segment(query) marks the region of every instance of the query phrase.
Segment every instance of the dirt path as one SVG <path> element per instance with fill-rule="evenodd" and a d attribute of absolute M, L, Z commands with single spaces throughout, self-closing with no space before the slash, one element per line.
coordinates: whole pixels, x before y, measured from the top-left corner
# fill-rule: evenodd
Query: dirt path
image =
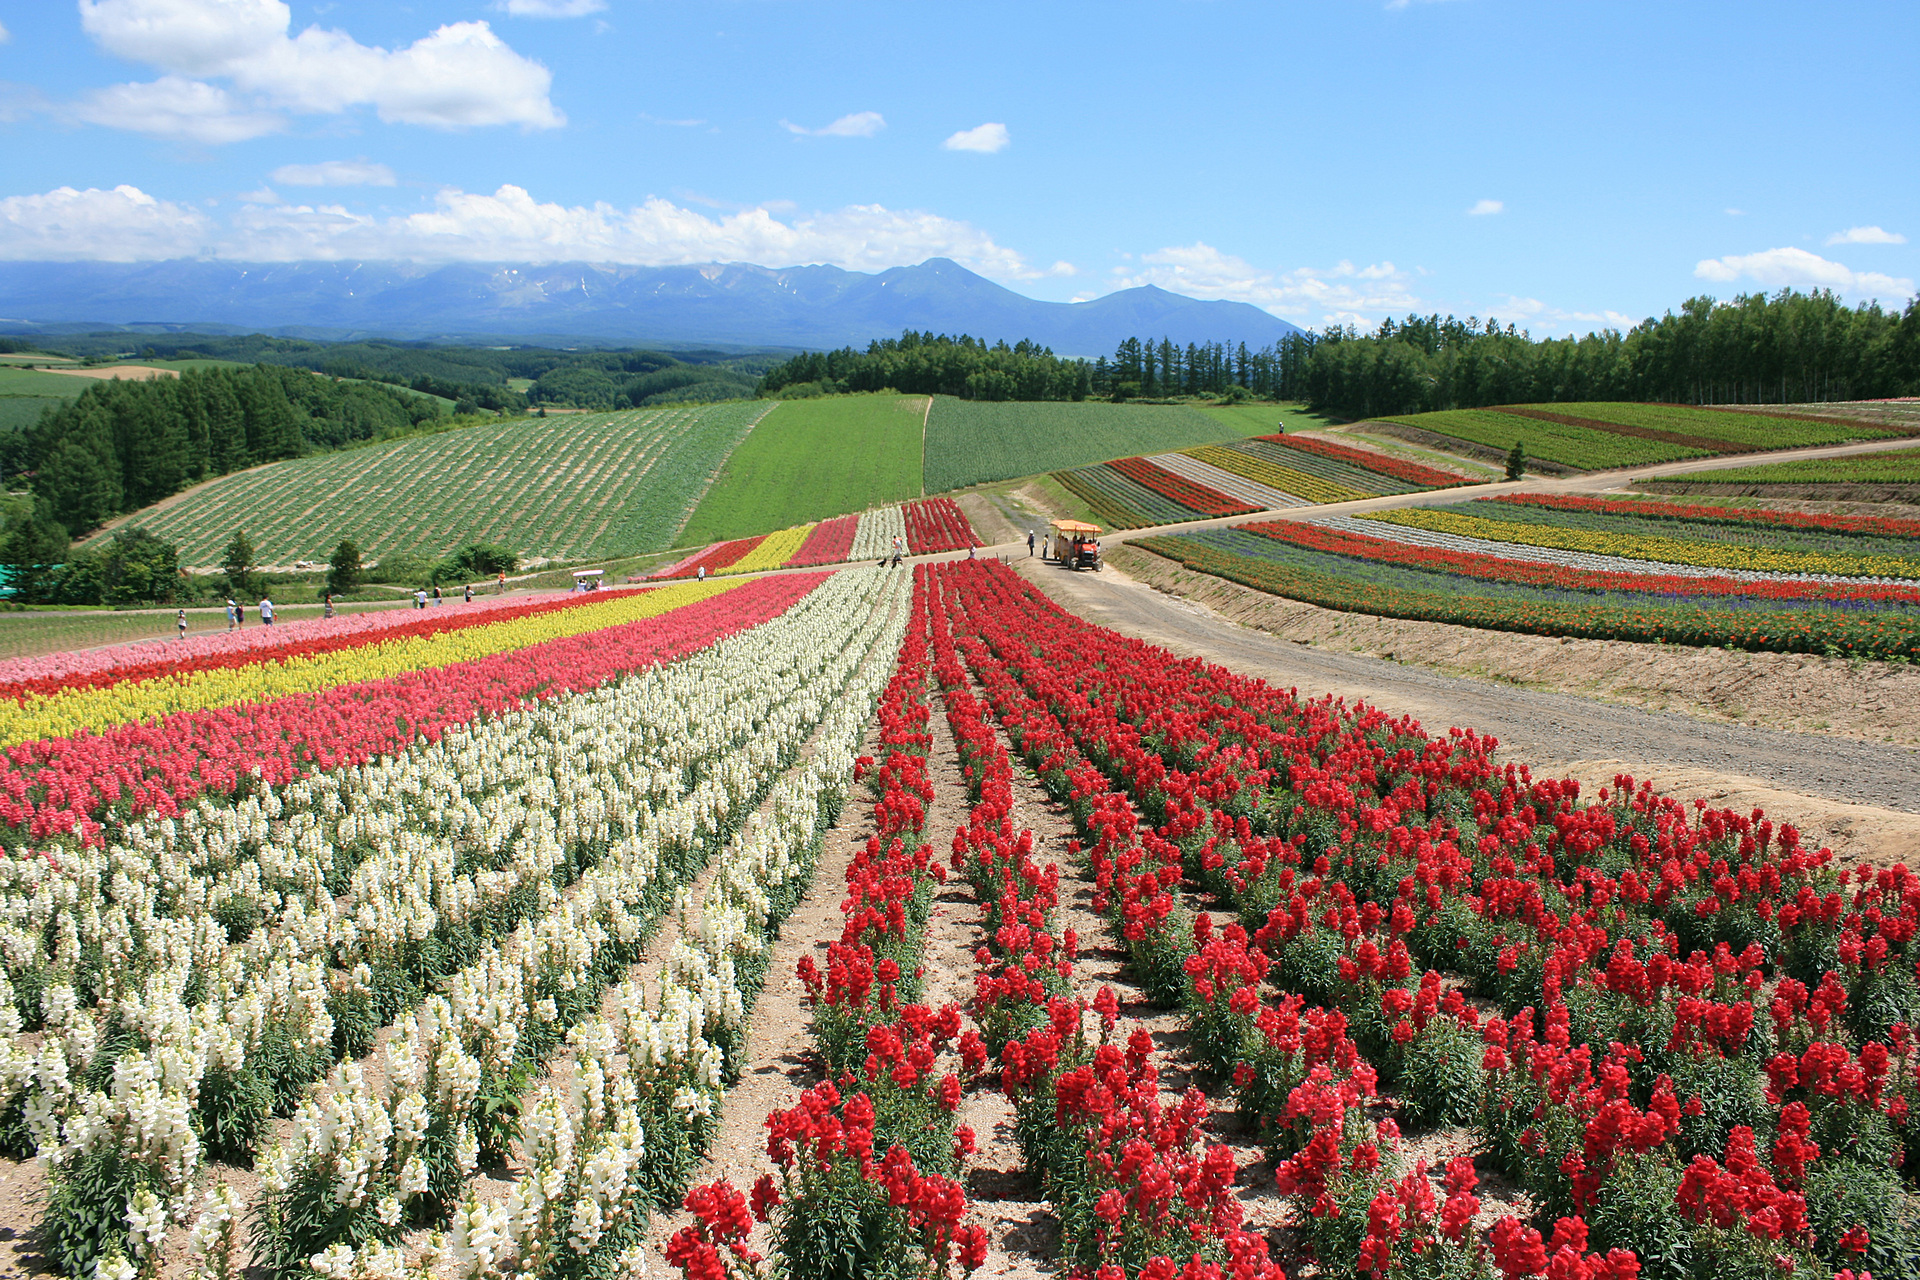
<path fill-rule="evenodd" d="M 1828 843 L 1846 860 L 1879 863 L 1920 860 L 1920 752 L 1895 746 L 1724 723 L 1455 676 L 1360 654 L 1333 652 L 1242 627 L 1201 605 L 1171 598 L 1111 569 L 1100 574 L 1075 574 L 1021 558 L 1014 566 L 1059 602 L 1085 618 L 1127 634 L 1316 696 L 1362 699 L 1398 714 L 1410 714 L 1435 730 L 1456 724 L 1498 737 L 1504 758 L 1571 773 L 1591 786 L 1604 785 L 1617 771 L 1653 779 L 1676 794 L 1746 808 L 1745 798 Z"/>

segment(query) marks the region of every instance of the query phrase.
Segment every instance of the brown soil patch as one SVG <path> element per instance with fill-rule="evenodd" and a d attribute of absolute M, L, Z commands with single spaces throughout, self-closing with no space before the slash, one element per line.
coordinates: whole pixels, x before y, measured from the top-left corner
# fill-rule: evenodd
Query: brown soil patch
<path fill-rule="evenodd" d="M 107 366 L 64 368 L 50 367 L 37 371 L 93 379 L 151 380 L 161 378 L 179 378 L 179 370 L 140 365 L 113 365 Z"/>
<path fill-rule="evenodd" d="M 1853 663 L 1810 655 L 1751 652 L 1524 635 L 1440 623 L 1384 618 L 1325 609 L 1191 571 L 1142 549 L 1125 546 L 1110 551 L 1109 563 L 1151 586 L 1202 605 L 1232 621 L 1293 640 L 1530 688 L 1545 689 L 1722 721 L 1905 745 L 1919 744 L 1920 667 L 1874 662 Z"/>

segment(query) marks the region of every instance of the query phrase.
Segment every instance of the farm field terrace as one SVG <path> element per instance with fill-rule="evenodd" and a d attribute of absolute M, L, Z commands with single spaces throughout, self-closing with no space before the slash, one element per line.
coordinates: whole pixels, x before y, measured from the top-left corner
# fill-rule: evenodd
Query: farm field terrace
<path fill-rule="evenodd" d="M 1869 454 L 1762 464 L 1721 469 L 1686 477 L 1650 476 L 1648 482 L 1657 483 L 1669 479 L 1684 483 L 1749 484 L 1769 484 L 1805 486 L 1870 484 L 1920 486 L 1920 447 Z"/>
<path fill-rule="evenodd" d="M 1119 459 L 1097 466 L 1053 473 L 1051 478 L 1081 499 L 1098 518 L 1114 528 L 1126 529 L 1314 504 L 1340 502 L 1465 483 L 1462 477 L 1374 451 L 1309 436 L 1268 435 L 1143 457 Z"/>
<path fill-rule="evenodd" d="M 1858 418 L 1752 412 L 1735 409 L 1611 402 L 1503 406 L 1384 417 L 1377 420 L 1503 452 L 1520 440 L 1528 457 L 1573 470 L 1601 470 L 1725 454 L 1878 439 L 1907 433 L 1905 429 Z"/>
<path fill-rule="evenodd" d="M 119 727 L 16 743 L 0 776 L 1 1064 L 10 1158 L 44 1154 L 52 1174 L 35 1245 L 68 1277 L 118 1276 L 162 1252 L 283 1275 L 401 1276 L 449 1254 L 471 1280 L 715 1274 L 723 1255 L 769 1248 L 787 1276 L 962 1273 L 1035 1247 L 1027 1218 L 991 1236 L 968 1200 L 1014 1172 L 1040 1191 L 1045 1260 L 1076 1277 L 1282 1280 L 1311 1255 L 1321 1272 L 1602 1280 L 1672 1274 L 1676 1255 L 1742 1278 L 1860 1269 L 1911 1280 L 1917 989 L 1910 977 L 1920 886 L 1904 869 L 1852 874 L 1761 814 L 1687 807 L 1624 778 L 1597 794 L 1493 760 L 1493 741 L 1267 686 L 1084 623 L 994 562 L 957 562 L 900 573 L 820 573 L 349 620 L 196 643 L 175 675 L 218 674 L 235 700 L 195 710 L 143 711 L 155 673 L 107 654 L 0 663 L 6 700 L 120 697 Z M 801 982 L 814 1062 L 781 1104 L 741 1116 L 740 1080 L 770 1065 L 749 1030 L 764 983 Z M 725 1132 L 766 1153 L 760 1183 L 701 1182 L 702 1154 Z M 811 886 L 824 832 L 846 819 L 866 832 L 837 883 Z M 839 905 L 821 937 L 783 937 L 783 920 L 804 897 Z M 395 645 L 468 646 L 437 667 L 380 658 Z M 359 655 L 366 665 L 287 693 L 287 673 Z M 1412 1155 L 1429 1138 L 1485 1152 L 1429 1169 Z M 654 1253 L 647 1217 L 684 1206 L 686 1225 Z M 929 1004 L 935 965 L 967 999 Z M 1527 1198 L 1495 1200 L 1494 1172 Z"/>
<path fill-rule="evenodd" d="M 924 491 L 935 494 L 986 482 L 1093 464 L 1124 455 L 1173 450 L 1245 435 L 1190 406 L 1118 404 L 1103 402 L 986 402 L 935 396 L 927 425 Z"/>
<path fill-rule="evenodd" d="M 922 491 L 921 458 L 928 397 L 878 394 L 838 396 L 782 401 L 760 418 L 750 435 L 727 458 L 719 478 L 700 501 L 677 541 L 683 547 L 750 536 L 920 497 Z"/>
<path fill-rule="evenodd" d="M 498 541 L 527 556 L 590 559 L 671 546 L 720 464 L 772 405 L 763 402 L 732 403 L 512 420 L 275 464 L 224 477 L 138 517 L 154 534 L 179 544 L 184 565 L 214 565 L 235 528 L 246 528 L 262 565 L 327 560 L 340 537 L 352 537 L 369 560 L 392 552 L 438 556 L 472 540 Z"/>
<path fill-rule="evenodd" d="M 1920 523 L 1873 517 L 1822 516 L 1642 499 L 1517 494 L 1450 506 L 1268 522 L 1196 534 L 1139 539 L 1137 545 L 1192 568 L 1279 595 L 1335 609 L 1528 633 L 1910 660 L 1920 656 Z"/>

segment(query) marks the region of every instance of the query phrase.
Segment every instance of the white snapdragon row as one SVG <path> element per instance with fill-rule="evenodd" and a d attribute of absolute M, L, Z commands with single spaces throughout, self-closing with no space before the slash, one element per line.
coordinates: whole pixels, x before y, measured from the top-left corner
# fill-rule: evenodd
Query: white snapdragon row
<path fill-rule="evenodd" d="M 899 506 L 889 506 L 866 512 L 861 515 L 848 556 L 849 560 L 875 559 L 891 554 L 895 536 L 899 538 L 902 551 L 906 550 L 906 529 L 903 511 Z"/>
<path fill-rule="evenodd" d="M 549 879 L 536 879 L 536 919 L 448 985 L 457 1016 L 444 1020 L 458 1043 L 470 1042 L 495 1062 L 511 1060 L 515 1037 L 531 1018 L 551 1015 L 551 1003 L 534 996 L 542 980 L 554 979 L 563 990 L 582 977 L 601 940 L 637 938 L 664 847 L 720 834 L 798 747 L 812 723 L 831 705 L 864 646 L 850 644 L 846 619 L 871 618 L 870 595 L 881 587 L 848 578 L 816 593 L 787 616 L 730 640 L 689 662 L 626 683 L 518 714 L 520 719 L 545 718 L 567 731 L 550 733 L 578 771 L 598 780 L 601 830 L 612 812 L 625 814 L 621 835 L 572 897 L 562 898 Z M 265 981 L 210 983 L 210 994 L 189 1013 L 178 997 L 189 975 L 182 967 L 151 976 L 145 1005 L 123 996 L 119 1009 L 152 1020 L 163 1005 L 172 1023 L 154 1025 L 153 1054 L 184 1057 L 173 1073 L 175 1097 L 189 1105 L 201 1076 L 254 1046 L 268 1012 L 304 1003 L 301 1023 L 315 1045 L 327 1044 L 333 1031 L 323 1001 L 343 975 L 297 953 L 305 934 L 287 929 Z M 84 1065 L 92 1047 L 75 1010 L 77 1027 L 60 1026 L 33 1055 L 15 1049 L 9 1075 L 33 1086 L 27 1101 L 38 1139 L 57 1157 L 78 1150 L 93 1134 L 55 1134 L 60 1114 L 74 1110 L 70 1068 Z M 646 807 L 661 797 L 660 777 L 686 777 L 691 742 L 714 752 L 736 746 L 744 734 L 752 736 L 664 810 Z M 454 770 L 430 766 L 392 790 L 432 797 L 432 782 L 459 778 Z M 583 802 L 592 797 L 564 776 L 545 793 Z M 500 771 L 477 767 L 472 777 L 491 786 Z M 661 685 L 682 683 L 679 697 L 661 699 Z M 364 964 L 346 980 L 365 982 Z M 473 751 L 450 737 L 448 750 Z M 196 1018 L 203 1034 L 183 1034 Z M 413 937 L 425 935 L 416 915 Z"/>
<path fill-rule="evenodd" d="M 568 1036 L 575 1062 L 569 1108 L 548 1085 L 532 1104 L 523 1143 L 525 1172 L 503 1203 L 486 1204 L 471 1196 L 455 1211 L 450 1243 L 435 1240 L 410 1266 L 415 1271 L 435 1265 L 448 1248 L 462 1274 L 476 1280 L 538 1275 L 561 1252 L 614 1248 L 614 1271 L 630 1275 L 638 1259 L 621 1228 L 634 1223 L 646 1118 L 693 1130 L 711 1118 L 724 1094 L 724 1055 L 718 1036 L 741 1022 L 752 995 L 742 989 L 740 969 L 752 965 L 751 984 L 757 991 L 769 927 L 781 906 L 790 906 L 811 870 L 813 850 L 850 786 L 859 738 L 891 670 L 885 658 L 897 651 L 906 623 L 906 582 L 898 579 L 878 585 L 892 598 L 867 604 L 867 621 L 839 648 L 854 669 L 823 712 L 809 757 L 775 785 L 766 803 L 724 853 L 699 911 L 681 894 L 682 936 L 664 967 L 657 1000 L 649 1002 L 643 984 L 629 980 L 612 991 L 607 1014 L 580 1023 Z M 377 1243 L 357 1251 L 338 1245 L 311 1259 L 313 1269 L 336 1280 L 399 1275 L 410 1268 L 401 1251 Z M 581 1115 L 580 1130 L 607 1135 L 596 1147 L 575 1140 L 569 1113 Z M 595 1118 L 619 1115 L 618 1126 Z"/>

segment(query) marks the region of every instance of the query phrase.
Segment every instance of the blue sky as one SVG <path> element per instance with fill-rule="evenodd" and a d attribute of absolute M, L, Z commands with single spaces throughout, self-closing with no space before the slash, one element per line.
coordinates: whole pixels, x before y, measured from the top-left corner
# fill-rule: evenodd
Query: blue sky
<path fill-rule="evenodd" d="M 725 0 L 0 0 L 0 259 L 170 258 L 825 262 L 868 271 L 944 254 L 1029 296 L 1066 300 L 1149 282 L 1196 296 L 1243 299 L 1310 327 L 1419 310 L 1500 316 L 1542 335 L 1631 323 L 1695 295 L 1820 286 L 1901 306 L 1920 275 L 1920 86 L 1902 59 L 1920 45 L 1920 4 L 1471 0 L 1193 0 L 936 4 Z"/>

